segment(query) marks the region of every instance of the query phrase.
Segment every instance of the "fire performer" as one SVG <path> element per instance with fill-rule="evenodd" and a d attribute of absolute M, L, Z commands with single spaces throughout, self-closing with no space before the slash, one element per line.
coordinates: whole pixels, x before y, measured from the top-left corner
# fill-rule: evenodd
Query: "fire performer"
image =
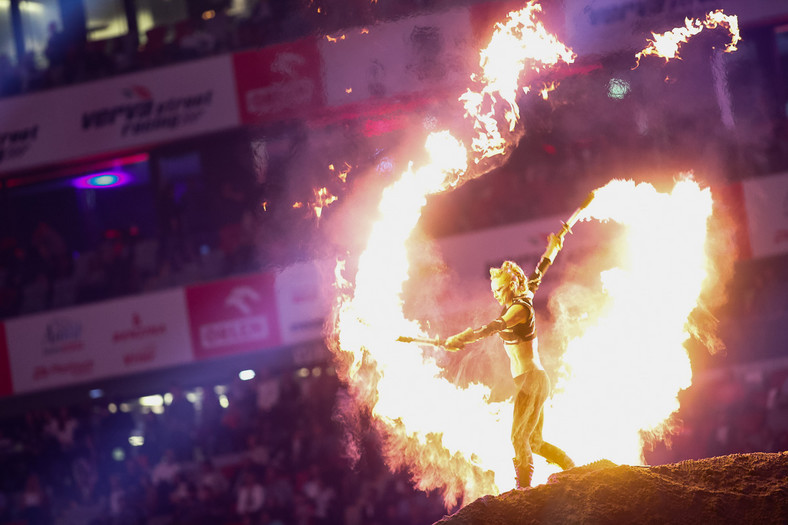
<path fill-rule="evenodd" d="M 566 223 L 560 233 L 550 235 L 547 248 L 533 273 L 527 277 L 519 265 L 511 261 L 505 261 L 500 268 L 490 268 L 491 289 L 495 299 L 503 306 L 500 317 L 488 324 L 475 330 L 470 328 L 445 340 L 444 347 L 450 351 L 456 351 L 471 343 L 497 333 L 504 342 L 504 347 L 509 357 L 511 373 L 518 390 L 515 400 L 511 439 L 515 452 L 514 463 L 517 487 L 526 488 L 530 486 L 533 473 L 533 453 L 543 456 L 547 461 L 556 464 L 564 470 L 574 467 L 574 463 L 563 450 L 543 440 L 542 433 L 545 403 L 551 391 L 550 380 L 539 359 L 537 348 L 537 338 L 533 297 L 541 282 L 543 276 L 563 246 L 563 238 L 570 228 Z"/>

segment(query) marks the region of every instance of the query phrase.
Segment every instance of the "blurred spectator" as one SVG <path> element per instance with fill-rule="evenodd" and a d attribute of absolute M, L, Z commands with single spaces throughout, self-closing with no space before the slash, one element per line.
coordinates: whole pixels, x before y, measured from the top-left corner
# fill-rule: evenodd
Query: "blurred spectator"
<path fill-rule="evenodd" d="M 262 510 L 265 503 L 265 490 L 258 480 L 256 475 L 252 472 L 248 470 L 243 476 L 240 483 L 235 492 L 235 509 L 237 514 L 244 524 L 257 524 Z"/>
<path fill-rule="evenodd" d="M 169 448 L 164 451 L 163 456 L 153 469 L 151 475 L 151 480 L 155 488 L 157 488 L 162 485 L 173 486 L 176 477 L 181 469 L 176 460 L 176 456 L 174 450 Z"/>
<path fill-rule="evenodd" d="M 66 59 L 69 46 L 69 43 L 64 33 L 59 30 L 56 22 L 51 22 L 48 26 L 48 32 L 49 36 L 44 53 L 48 62 L 48 73 L 51 84 L 56 85 L 64 84 L 65 74 Z"/>
<path fill-rule="evenodd" d="M 167 447 L 174 452 L 176 459 L 183 461 L 192 460 L 193 432 L 196 419 L 196 412 L 194 406 L 186 397 L 180 385 L 173 385 L 170 389 L 171 401 L 165 412 L 166 416 L 164 420 L 167 434 Z"/>
<path fill-rule="evenodd" d="M 0 96 L 6 96 L 20 94 L 22 85 L 21 80 L 17 67 L 15 67 L 7 53 L 0 53 Z"/>
<path fill-rule="evenodd" d="M 45 525 L 51 523 L 51 514 L 49 506 L 49 498 L 41 485 L 40 479 L 38 475 L 31 473 L 27 478 L 25 485 L 25 489 L 22 496 L 22 516 L 28 525 Z"/>

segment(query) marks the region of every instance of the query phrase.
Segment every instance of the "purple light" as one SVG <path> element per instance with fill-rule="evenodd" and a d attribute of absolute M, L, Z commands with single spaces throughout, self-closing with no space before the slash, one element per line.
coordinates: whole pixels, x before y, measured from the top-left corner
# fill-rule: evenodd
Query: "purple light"
<path fill-rule="evenodd" d="M 132 176 L 122 172 L 102 172 L 92 174 L 77 178 L 72 181 L 72 185 L 77 188 L 86 189 L 106 188 L 122 186 L 131 182 Z"/>

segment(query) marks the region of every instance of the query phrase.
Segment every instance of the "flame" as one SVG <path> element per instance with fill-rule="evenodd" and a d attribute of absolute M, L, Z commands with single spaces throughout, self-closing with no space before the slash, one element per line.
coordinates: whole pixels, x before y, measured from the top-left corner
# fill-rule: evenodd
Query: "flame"
<path fill-rule="evenodd" d="M 542 24 L 535 19 L 535 15 L 541 11 L 541 6 L 530 2 L 525 8 L 511 13 L 505 22 L 497 24 L 490 43 L 480 56 L 480 65 L 483 71 L 483 88 L 476 92 L 469 89 L 460 98 L 464 105 L 466 116 L 471 118 L 478 133 L 472 144 L 473 151 L 479 155 L 475 161 L 504 153 L 507 142 L 498 128 L 496 112 L 496 103 L 499 96 L 508 104 L 503 115 L 509 126 L 509 132 L 513 131 L 519 116 L 516 100 L 519 72 L 529 65 L 528 71 L 539 71 L 540 67 L 554 65 L 560 61 L 570 63 L 574 62 L 575 54 L 546 30 Z"/>
<path fill-rule="evenodd" d="M 325 37 L 329 42 L 334 43 L 341 40 L 345 40 L 346 36 L 343 34 L 338 37 L 332 37 L 329 35 L 325 35 Z"/>
<path fill-rule="evenodd" d="M 540 94 L 544 100 L 547 100 L 550 92 L 554 91 L 558 86 L 558 82 L 552 82 L 548 85 L 546 83 L 540 91 Z"/>
<path fill-rule="evenodd" d="M 352 166 L 344 161 L 342 170 L 336 173 L 337 178 L 343 183 L 346 183 L 348 175 L 352 169 Z M 333 164 L 329 164 L 329 171 L 334 172 L 337 170 Z"/>
<path fill-rule="evenodd" d="M 637 63 L 636 68 L 642 56 L 651 55 L 662 57 L 667 61 L 673 58 L 677 58 L 681 44 L 688 42 L 689 38 L 701 32 L 704 28 L 713 29 L 719 26 L 727 28 L 731 36 L 731 40 L 725 47 L 724 52 L 732 52 L 737 49 L 736 45 L 741 39 L 738 24 L 738 18 L 734 15 L 725 15 L 721 9 L 708 13 L 704 19 L 695 19 L 685 18 L 685 25 L 673 29 L 662 34 L 652 33 L 653 40 L 648 40 L 648 46 L 636 54 Z"/>
<path fill-rule="evenodd" d="M 338 200 L 338 197 L 331 194 L 326 187 L 321 187 L 323 188 L 313 190 L 315 198 L 314 204 L 312 204 L 312 208 L 318 220 L 321 217 L 323 208 Z"/>
<path fill-rule="evenodd" d="M 678 408 L 677 393 L 691 384 L 690 362 L 683 344 L 689 337 L 686 325 L 689 314 L 696 306 L 710 265 L 705 251 L 708 220 L 712 211 L 711 193 L 689 178 L 677 182 L 670 194 L 658 193 L 650 184 L 615 180 L 596 191 L 596 198 L 585 211 L 585 219 L 611 220 L 626 226 L 625 240 L 617 247 L 619 265 L 600 274 L 604 297 L 602 312 L 580 337 L 570 341 L 562 358 L 565 375 L 557 382 L 551 404 L 546 410 L 544 435 L 549 442 L 553 437 L 580 465 L 603 457 L 617 463 L 638 464 L 642 459 L 641 430 L 661 433 L 663 422 Z M 582 323 L 580 319 L 564 319 L 570 323 Z"/>
<path fill-rule="evenodd" d="M 350 88 L 346 88 L 346 90 L 345 90 L 347 94 L 353 93 L 352 92 L 352 87 Z"/>
<path fill-rule="evenodd" d="M 470 151 L 447 131 L 430 134 L 425 145 L 431 161 L 418 169 L 411 164 L 401 177 L 384 190 L 367 244 L 359 259 L 353 284 L 344 276 L 344 261 L 337 264 L 335 284 L 338 291 L 332 346 L 340 375 L 347 384 L 354 401 L 371 413 L 384 439 L 383 452 L 391 469 L 408 468 L 418 489 L 441 489 L 447 506 L 514 488 L 510 437 L 512 402 L 490 403 L 490 388 L 475 383 L 463 389 L 449 381 L 435 359 L 416 346 L 395 341 L 398 336 L 427 337 L 425 327 L 403 315 L 402 291 L 410 269 L 406 245 L 429 195 L 450 189 L 462 182 L 470 164 L 505 152 L 507 142 L 498 126 L 496 104 L 505 101 L 504 116 L 512 132 L 519 117 L 515 98 L 519 74 L 574 59 L 574 54 L 533 19 L 540 7 L 531 3 L 501 23 L 481 56 L 480 90 L 469 90 L 460 97 L 474 130 Z M 689 362 L 681 345 L 688 338 L 684 326 L 705 275 L 704 235 L 711 204 L 710 193 L 688 179 L 677 184 L 671 195 L 661 194 L 648 185 L 616 181 L 600 189 L 582 218 L 619 221 L 629 229 L 628 241 L 621 246 L 622 263 L 601 276 L 606 290 L 604 314 L 569 344 L 563 361 L 563 372 L 547 414 L 545 436 L 567 450 L 580 463 L 605 457 L 614 461 L 636 463 L 640 461 L 640 429 L 656 429 L 677 406 L 676 393 L 690 382 Z M 537 462 L 536 483 L 550 474 L 547 464 Z"/>

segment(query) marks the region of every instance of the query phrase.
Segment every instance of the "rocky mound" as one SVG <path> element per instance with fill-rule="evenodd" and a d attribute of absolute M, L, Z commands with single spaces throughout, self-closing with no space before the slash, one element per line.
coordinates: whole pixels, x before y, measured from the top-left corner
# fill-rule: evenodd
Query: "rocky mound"
<path fill-rule="evenodd" d="M 717 523 L 788 524 L 788 452 L 740 454 L 652 467 L 619 466 L 604 460 L 556 474 L 547 484 L 524 490 L 514 490 L 496 497 L 488 496 L 479 499 L 436 523 L 444 525 L 479 525 L 602 523 L 705 524 Z"/>

